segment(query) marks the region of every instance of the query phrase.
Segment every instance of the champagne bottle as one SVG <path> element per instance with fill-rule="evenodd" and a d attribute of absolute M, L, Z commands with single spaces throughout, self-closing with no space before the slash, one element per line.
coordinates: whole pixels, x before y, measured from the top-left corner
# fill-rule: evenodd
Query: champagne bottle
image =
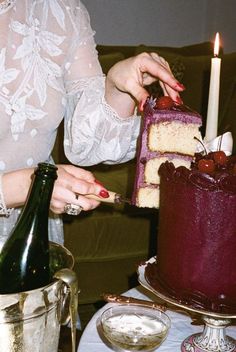
<path fill-rule="evenodd" d="M 48 227 L 48 217 L 50 202 L 54 184 L 57 177 L 56 166 L 46 163 L 40 163 L 34 173 L 34 178 L 25 205 L 19 218 L 8 239 L 5 243 L 0 254 L 0 294 L 6 294 L 22 292 L 42 287 L 50 283 L 49 252 Z"/>

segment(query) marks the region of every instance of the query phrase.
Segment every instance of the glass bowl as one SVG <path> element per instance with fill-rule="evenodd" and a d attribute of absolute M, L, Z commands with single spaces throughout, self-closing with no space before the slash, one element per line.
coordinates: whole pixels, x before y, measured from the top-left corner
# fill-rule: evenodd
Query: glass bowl
<path fill-rule="evenodd" d="M 113 345 L 124 351 L 150 351 L 158 347 L 165 340 L 171 324 L 169 317 L 164 313 L 154 308 L 132 304 L 117 305 L 117 304 L 105 310 L 101 316 L 101 325 L 103 333 L 109 342 Z"/>

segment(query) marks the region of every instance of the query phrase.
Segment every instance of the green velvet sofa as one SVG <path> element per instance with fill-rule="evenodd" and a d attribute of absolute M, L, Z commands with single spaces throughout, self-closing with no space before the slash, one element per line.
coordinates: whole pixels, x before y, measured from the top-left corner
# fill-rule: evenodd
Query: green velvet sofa
<path fill-rule="evenodd" d="M 137 284 L 136 270 L 137 264 L 155 254 L 156 250 L 156 237 L 158 222 L 158 211 L 150 209 L 139 209 L 129 205 L 109 205 L 104 203 L 94 211 L 81 213 L 79 217 L 64 216 L 65 238 L 65 246 L 73 253 L 75 260 L 75 270 L 78 275 L 80 289 L 79 304 L 94 303 L 100 301 L 102 292 L 111 292 L 120 293 Z M 172 69 L 177 78 L 186 86 L 186 90 L 182 93 L 182 98 L 186 104 L 202 114 L 203 118 L 203 129 L 204 131 L 207 107 L 211 59 L 213 51 L 213 44 L 207 42 L 180 48 L 139 46 L 110 46 L 98 45 L 99 58 L 105 74 L 113 64 L 120 60 L 144 51 L 155 51 L 169 62 Z M 236 53 L 225 54 L 221 53 L 222 61 L 219 118 L 219 134 L 231 130 L 236 142 Z M 100 165 L 88 168 L 95 173 L 97 179 L 101 180 L 108 189 L 122 194 L 127 197 L 131 197 L 135 173 L 135 160 L 123 164 L 114 166 Z M 67 162 L 64 155 L 62 143 L 63 139 L 63 129 L 61 125 L 54 150 L 54 157 L 57 162 Z M 159 89 L 158 84 L 149 87 L 151 94 Z"/>

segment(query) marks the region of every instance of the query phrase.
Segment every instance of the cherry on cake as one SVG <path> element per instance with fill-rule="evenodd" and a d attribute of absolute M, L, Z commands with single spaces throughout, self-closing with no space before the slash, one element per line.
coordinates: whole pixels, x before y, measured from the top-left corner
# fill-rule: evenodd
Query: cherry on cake
<path fill-rule="evenodd" d="M 159 190 L 160 178 L 158 172 L 160 165 L 166 161 L 171 161 L 176 167 L 181 166 L 190 167 L 196 149 L 197 141 L 201 138 L 199 128 L 201 125 L 201 116 L 187 107 L 183 105 L 176 104 L 170 97 L 162 97 L 158 99 L 149 98 L 145 105 L 137 158 L 136 175 L 134 189 L 132 197 L 132 203 L 138 207 L 159 208 Z"/>

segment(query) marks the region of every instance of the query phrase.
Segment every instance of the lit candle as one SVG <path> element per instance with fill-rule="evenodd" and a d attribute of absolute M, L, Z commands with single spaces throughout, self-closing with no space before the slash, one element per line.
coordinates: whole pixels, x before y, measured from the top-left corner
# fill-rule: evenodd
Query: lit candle
<path fill-rule="evenodd" d="M 207 142 L 217 137 L 218 123 L 219 98 L 220 80 L 221 59 L 218 58 L 219 52 L 219 33 L 217 33 L 215 38 L 214 51 L 214 58 L 211 59 L 211 67 L 210 86 L 209 91 L 208 106 L 206 126 L 206 130 L 205 141 Z"/>

